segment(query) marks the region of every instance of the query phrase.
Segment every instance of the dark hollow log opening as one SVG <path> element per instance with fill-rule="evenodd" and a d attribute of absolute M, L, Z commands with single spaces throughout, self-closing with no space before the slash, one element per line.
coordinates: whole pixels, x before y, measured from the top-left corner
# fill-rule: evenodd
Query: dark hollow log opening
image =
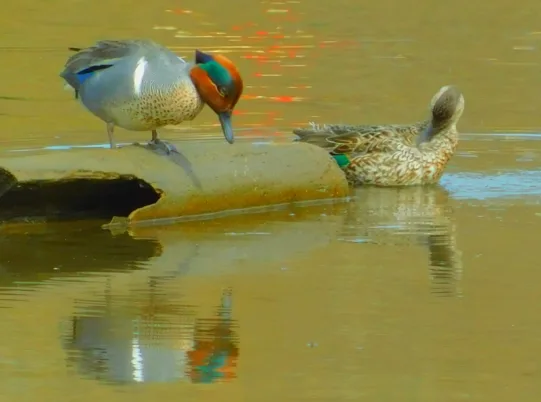
<path fill-rule="evenodd" d="M 159 200 L 160 196 L 159 192 L 146 182 L 134 176 L 121 176 L 113 179 L 105 179 L 91 178 L 50 181 L 34 181 L 16 184 L 0 198 L 0 221 L 6 222 L 15 221 L 48 221 L 78 219 L 111 219 L 115 216 L 126 217 L 133 211 L 142 207 L 153 204 Z"/>

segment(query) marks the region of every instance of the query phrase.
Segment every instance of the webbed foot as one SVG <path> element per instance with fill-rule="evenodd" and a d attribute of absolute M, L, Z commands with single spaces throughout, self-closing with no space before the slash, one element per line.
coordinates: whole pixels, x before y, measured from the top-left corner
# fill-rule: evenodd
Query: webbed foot
<path fill-rule="evenodd" d="M 168 155 L 174 152 L 174 153 L 178 153 L 177 149 L 174 145 L 160 139 L 156 138 L 148 142 L 148 145 L 151 149 L 161 151 Z"/>

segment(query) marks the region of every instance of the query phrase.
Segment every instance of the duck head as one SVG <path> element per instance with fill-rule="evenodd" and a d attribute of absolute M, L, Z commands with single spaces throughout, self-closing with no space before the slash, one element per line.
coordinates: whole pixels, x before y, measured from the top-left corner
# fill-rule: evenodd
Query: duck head
<path fill-rule="evenodd" d="M 430 123 L 418 138 L 418 145 L 423 142 L 428 141 L 437 133 L 450 129 L 456 129 L 456 125 L 460 119 L 464 110 L 465 102 L 462 92 L 455 85 L 447 85 L 440 88 L 438 92 L 432 97 L 429 107 L 432 119 Z"/>
<path fill-rule="evenodd" d="M 196 50 L 195 53 L 195 65 L 190 72 L 190 76 L 199 94 L 204 102 L 218 115 L 224 136 L 231 145 L 234 141 L 234 136 L 231 119 L 232 112 L 242 93 L 243 89 L 243 81 L 237 68 L 229 59 L 222 55 L 212 55 Z"/>
<path fill-rule="evenodd" d="M 434 124 L 443 126 L 450 125 L 456 125 L 464 110 L 465 102 L 462 92 L 454 85 L 447 85 L 440 88 L 438 92 L 433 97 L 430 104 L 430 107 Z"/>

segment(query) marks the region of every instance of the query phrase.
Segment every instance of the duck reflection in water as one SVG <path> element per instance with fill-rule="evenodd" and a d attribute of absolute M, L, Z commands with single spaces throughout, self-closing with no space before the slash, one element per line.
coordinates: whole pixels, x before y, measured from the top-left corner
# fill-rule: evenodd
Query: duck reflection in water
<path fill-rule="evenodd" d="M 74 366 L 86 376 L 91 376 L 96 379 L 116 383 L 189 381 L 195 383 L 205 383 L 229 381 L 236 377 L 235 373 L 239 352 L 237 336 L 233 330 L 236 321 L 232 319 L 232 289 L 224 289 L 216 318 L 196 319 L 193 306 L 177 305 L 166 299 L 164 291 L 156 292 L 159 281 L 151 281 L 149 299 L 143 300 L 134 296 L 127 299 L 112 296 L 110 289 L 106 291 L 104 305 L 96 307 L 96 302 L 86 301 L 77 309 L 82 313 L 72 318 L 64 336 L 64 345 L 68 353 L 68 366 Z M 144 293 L 138 290 L 137 295 Z"/>
<path fill-rule="evenodd" d="M 427 248 L 429 277 L 431 284 L 431 291 L 435 296 L 462 297 L 460 285 L 462 274 L 462 253 L 457 246 L 456 235 L 456 225 L 449 192 L 440 185 L 432 186 L 401 188 L 384 188 L 366 187 L 356 191 L 358 195 L 356 200 L 348 209 L 340 235 L 342 241 L 377 244 L 387 246 L 416 246 L 421 245 Z"/>
<path fill-rule="evenodd" d="M 235 373 L 239 351 L 235 341 L 235 335 L 232 329 L 231 306 L 232 308 L 232 293 L 231 289 L 226 289 L 222 295 L 222 300 L 217 319 L 196 319 L 194 339 L 195 342 L 192 350 L 188 351 L 188 356 L 190 363 L 190 377 L 193 383 L 210 383 L 219 379 L 226 380 L 230 380 L 236 377 Z"/>

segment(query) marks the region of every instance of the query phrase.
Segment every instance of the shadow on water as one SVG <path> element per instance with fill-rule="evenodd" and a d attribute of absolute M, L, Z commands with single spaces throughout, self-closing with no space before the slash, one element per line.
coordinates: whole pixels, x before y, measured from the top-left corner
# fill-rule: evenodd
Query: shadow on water
<path fill-rule="evenodd" d="M 40 225 L 23 224 L 3 227 L 0 237 L 0 284 L 4 286 L 30 284 L 60 277 L 70 277 L 86 272 L 130 271 L 144 268 L 150 259 L 162 255 L 162 247 L 157 239 L 136 238 L 126 233 L 113 236 L 109 232 L 102 230 L 96 222 L 71 222 L 67 223 Z"/>
<path fill-rule="evenodd" d="M 151 281 L 148 289 L 144 290 L 145 297 L 135 294 L 131 297 L 122 298 L 114 297 L 109 289 L 105 290 L 101 303 L 97 307 L 95 301 L 77 300 L 75 308 L 77 312 L 66 324 L 63 336 L 63 345 L 67 352 L 67 364 L 86 376 L 99 380 L 115 383 L 188 381 L 194 383 L 206 383 L 230 381 L 236 377 L 236 369 L 239 352 L 238 338 L 235 332 L 236 323 L 232 316 L 232 289 L 224 289 L 214 317 L 198 318 L 195 306 L 177 304 L 167 296 L 167 292 L 160 291 L 160 282 Z"/>

